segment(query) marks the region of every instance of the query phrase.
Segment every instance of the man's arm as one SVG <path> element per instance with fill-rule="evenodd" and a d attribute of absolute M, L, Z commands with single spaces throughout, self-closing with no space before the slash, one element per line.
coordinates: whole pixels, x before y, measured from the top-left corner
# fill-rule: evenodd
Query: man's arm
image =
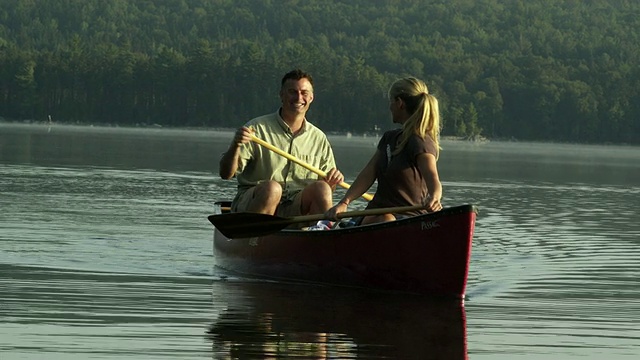
<path fill-rule="evenodd" d="M 220 160 L 219 167 L 219 174 L 222 179 L 231 179 L 235 174 L 238 168 L 238 164 L 239 162 L 241 149 L 243 145 L 251 141 L 251 130 L 246 127 L 240 127 L 235 134 L 233 140 L 228 149 L 223 155 Z"/>

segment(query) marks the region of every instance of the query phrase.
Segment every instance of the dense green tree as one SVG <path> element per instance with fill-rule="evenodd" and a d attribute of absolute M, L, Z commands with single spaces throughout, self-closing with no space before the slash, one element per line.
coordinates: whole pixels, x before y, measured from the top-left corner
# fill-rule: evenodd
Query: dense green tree
<path fill-rule="evenodd" d="M 635 61 L 640 55 L 640 3 L 631 1 L 501 0 L 375 0 L 328 1 L 180 0 L 137 1 L 119 0 L 7 0 L 0 2 L 0 116 L 5 118 L 45 120 L 51 114 L 56 121 L 142 125 L 235 127 L 254 116 L 276 109 L 280 75 L 298 66 L 312 72 L 316 80 L 316 101 L 309 115 L 311 120 L 327 130 L 364 132 L 391 127 L 385 98 L 388 85 L 399 76 L 412 75 L 425 79 L 442 106 L 443 135 L 561 141 L 640 143 L 640 103 L 634 100 L 640 95 L 640 71 Z"/>

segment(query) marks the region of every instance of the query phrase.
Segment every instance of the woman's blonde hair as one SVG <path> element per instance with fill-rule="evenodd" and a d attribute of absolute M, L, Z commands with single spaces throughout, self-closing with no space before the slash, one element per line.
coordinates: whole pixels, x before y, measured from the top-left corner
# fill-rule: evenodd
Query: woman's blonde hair
<path fill-rule="evenodd" d="M 440 127 L 440 119 L 438 101 L 433 95 L 429 94 L 427 86 L 423 81 L 414 77 L 405 77 L 394 82 L 389 89 L 388 95 L 390 100 L 394 100 L 398 98 L 402 99 L 406 105 L 408 113 L 411 115 L 403 125 L 403 129 L 400 138 L 400 142 L 394 152 L 395 155 L 402 150 L 412 135 L 415 134 L 424 139 L 426 135 L 431 137 L 435 143 L 436 147 L 436 159 L 438 159 L 440 147 L 439 141 Z"/>

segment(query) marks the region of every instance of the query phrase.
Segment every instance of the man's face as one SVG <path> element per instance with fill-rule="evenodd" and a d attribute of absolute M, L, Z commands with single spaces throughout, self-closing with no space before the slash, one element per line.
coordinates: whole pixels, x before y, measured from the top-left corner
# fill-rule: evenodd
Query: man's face
<path fill-rule="evenodd" d="M 299 80 L 290 79 L 286 80 L 281 89 L 280 95 L 283 111 L 288 113 L 305 114 L 308 110 L 310 105 L 314 98 L 312 86 L 308 79 L 304 78 Z"/>

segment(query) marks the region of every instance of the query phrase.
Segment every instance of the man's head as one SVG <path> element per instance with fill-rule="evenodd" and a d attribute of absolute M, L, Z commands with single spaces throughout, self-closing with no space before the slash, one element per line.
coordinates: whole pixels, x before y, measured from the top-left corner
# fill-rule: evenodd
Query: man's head
<path fill-rule="evenodd" d="M 314 98 L 313 87 L 313 80 L 311 75 L 299 69 L 295 69 L 284 75 L 281 82 L 280 97 L 281 99 L 283 112 L 289 114 L 305 114 L 308 110 L 310 105 Z"/>
<path fill-rule="evenodd" d="M 313 85 L 313 80 L 312 76 L 308 73 L 300 69 L 294 69 L 284 75 L 281 81 L 281 88 L 283 88 L 287 80 L 294 80 L 307 79 L 311 85 L 312 87 Z"/>

